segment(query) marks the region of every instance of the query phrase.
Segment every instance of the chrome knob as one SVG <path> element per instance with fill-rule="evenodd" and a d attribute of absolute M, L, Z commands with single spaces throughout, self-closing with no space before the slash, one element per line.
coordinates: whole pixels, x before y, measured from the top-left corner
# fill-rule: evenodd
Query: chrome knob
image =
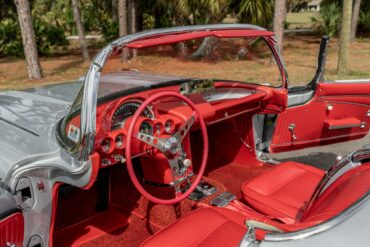
<path fill-rule="evenodd" d="M 334 107 L 332 106 L 334 105 L 327 105 L 327 109 L 328 111 L 332 111 Z"/>
<path fill-rule="evenodd" d="M 183 163 L 186 168 L 190 167 L 192 163 L 190 159 L 185 159 L 183 162 Z"/>

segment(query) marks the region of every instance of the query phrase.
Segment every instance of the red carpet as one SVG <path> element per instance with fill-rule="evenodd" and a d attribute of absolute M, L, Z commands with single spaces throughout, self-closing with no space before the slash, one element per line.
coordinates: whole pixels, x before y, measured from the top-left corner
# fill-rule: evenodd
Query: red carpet
<path fill-rule="evenodd" d="M 144 220 L 134 215 L 130 216 L 131 221 L 129 225 L 124 230 L 124 232 L 118 230 L 102 236 L 87 243 L 81 245 L 81 247 L 94 247 L 98 246 L 111 247 L 137 247 L 141 243 L 152 235 L 151 230 L 153 230 L 153 226 L 149 227 L 146 220 Z M 158 229 L 154 227 L 154 231 L 157 231 Z"/>
<path fill-rule="evenodd" d="M 110 208 L 102 212 L 97 213 L 93 216 L 78 223 L 79 224 L 72 225 L 62 229 L 55 232 L 54 241 L 54 246 L 80 246 L 80 245 L 118 230 L 124 231 L 124 227 L 128 225 L 130 221 L 128 217 L 123 213 L 117 209 L 113 208 Z"/>
<path fill-rule="evenodd" d="M 211 171 L 207 174 L 209 177 L 217 181 L 225 186 L 230 193 L 236 194 L 237 198 L 241 198 L 241 187 L 242 183 L 255 177 L 272 167 L 271 165 L 262 164 L 258 167 L 251 167 L 244 165 L 233 163 L 229 164 L 221 167 Z"/>

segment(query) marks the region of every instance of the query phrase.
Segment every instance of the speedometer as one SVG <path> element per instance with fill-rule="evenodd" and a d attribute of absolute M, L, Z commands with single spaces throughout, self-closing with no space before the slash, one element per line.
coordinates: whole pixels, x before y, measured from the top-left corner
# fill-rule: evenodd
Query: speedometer
<path fill-rule="evenodd" d="M 122 128 L 129 117 L 133 116 L 138 109 L 142 103 L 142 101 L 140 100 L 131 100 L 125 102 L 118 107 L 114 113 L 111 122 L 111 128 L 112 130 L 120 128 Z M 141 116 L 143 116 L 152 119 L 154 118 L 154 114 L 150 106 L 147 106 L 141 114 Z"/>

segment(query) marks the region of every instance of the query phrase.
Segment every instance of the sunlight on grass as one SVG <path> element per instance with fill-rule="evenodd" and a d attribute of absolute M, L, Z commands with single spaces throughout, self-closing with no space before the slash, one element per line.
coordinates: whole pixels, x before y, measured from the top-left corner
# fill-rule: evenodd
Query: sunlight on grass
<path fill-rule="evenodd" d="M 244 60 L 238 61 L 223 61 L 219 63 L 193 63 L 178 61 L 171 63 L 164 57 L 158 57 L 152 56 L 131 64 L 130 66 L 145 72 L 190 76 L 200 75 L 212 78 L 237 79 L 244 81 L 254 81 L 258 78 L 262 78 L 264 82 L 268 81 L 277 82 L 276 65 L 272 65 L 262 60 L 258 60 L 248 61 Z M 42 58 L 41 63 L 45 77 L 39 81 L 31 81 L 27 79 L 27 71 L 25 61 L 21 59 L 9 58 L 0 58 L 0 90 L 19 89 L 48 84 L 75 80 L 85 75 L 89 65 L 88 63 L 82 63 L 80 55 L 68 55 L 58 57 Z M 318 52 L 320 41 L 320 37 L 314 36 L 286 36 L 284 43 L 283 55 L 289 76 L 289 85 L 302 85 L 308 82 L 312 79 L 316 69 Z M 342 79 L 363 79 L 370 78 L 370 38 L 362 38 L 351 45 L 349 68 L 348 74 L 344 76 L 339 76 L 336 74 L 338 50 L 338 43 L 335 38 L 330 41 L 325 77 L 327 80 Z M 119 63 L 116 67 L 122 69 L 123 65 Z"/>
<path fill-rule="evenodd" d="M 318 12 L 304 12 L 300 13 L 288 13 L 287 16 L 287 22 L 289 25 L 288 29 L 307 28 L 311 28 L 313 23 L 312 24 L 311 18 L 314 17 L 318 16 Z"/>

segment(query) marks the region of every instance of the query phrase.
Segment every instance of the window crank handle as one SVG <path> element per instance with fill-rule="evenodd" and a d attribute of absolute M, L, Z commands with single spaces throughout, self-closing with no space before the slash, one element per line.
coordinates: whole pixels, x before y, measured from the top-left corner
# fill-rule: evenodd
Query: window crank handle
<path fill-rule="evenodd" d="M 291 137 L 292 141 L 295 141 L 297 138 L 297 136 L 296 136 L 294 131 L 296 127 L 295 123 L 291 123 L 288 128 L 289 130 L 290 132 L 291 130 Z"/>

